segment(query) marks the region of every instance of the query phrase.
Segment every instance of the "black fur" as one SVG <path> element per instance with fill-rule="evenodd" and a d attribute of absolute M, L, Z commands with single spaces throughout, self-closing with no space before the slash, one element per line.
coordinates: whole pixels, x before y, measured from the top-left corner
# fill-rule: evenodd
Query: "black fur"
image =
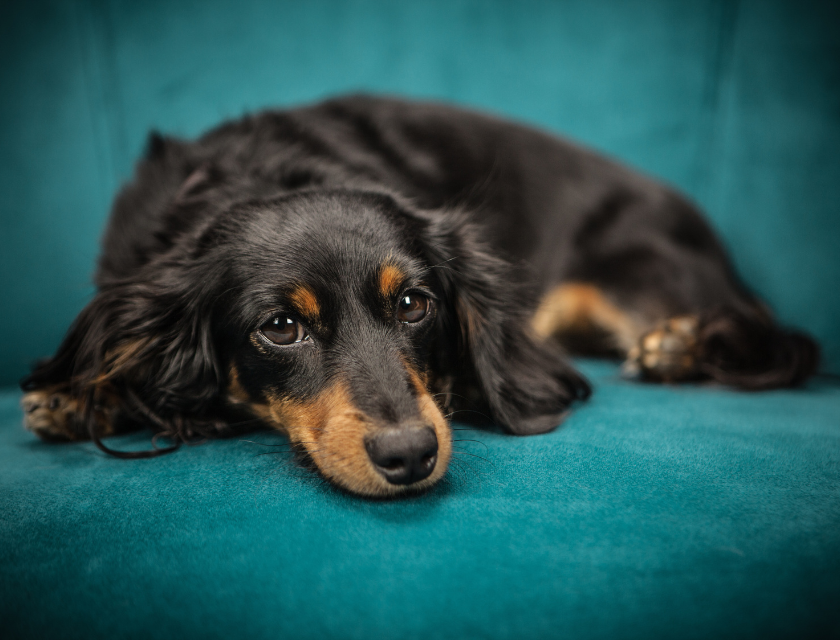
<path fill-rule="evenodd" d="M 432 391 L 452 398 L 452 406 L 482 413 L 513 434 L 539 433 L 554 428 L 573 401 L 586 398 L 591 389 L 554 344 L 535 341 L 528 324 L 541 295 L 562 281 L 592 282 L 623 308 L 650 322 L 688 313 L 701 318 L 702 372 L 725 383 L 748 389 L 797 385 L 816 369 L 817 348 L 808 337 L 778 329 L 737 279 L 718 240 L 694 208 L 671 190 L 589 151 L 527 127 L 446 106 L 355 96 L 294 110 L 266 112 L 222 125 L 193 143 L 152 135 L 134 181 L 123 189 L 114 206 L 96 278 L 98 294 L 77 319 L 55 357 L 37 366 L 23 384 L 25 390 L 58 387 L 80 400 L 83 414 L 74 428 L 99 439 L 93 415 L 103 389 L 122 403 L 121 427 L 147 424 L 177 440 L 225 433 L 230 424 L 249 419 L 224 396 L 231 365 L 235 364 L 245 390 L 256 400 L 271 395 L 310 399 L 339 375 L 349 378 L 354 400 L 366 413 L 394 423 L 410 417 L 414 393 L 399 362 L 404 360 L 427 374 Z M 310 285 L 325 307 L 321 325 L 309 327 L 318 348 L 271 349 L 255 341 L 255 333 L 271 314 L 287 311 L 284 295 L 299 281 Z M 393 301 L 375 298 L 375 273 L 384 260 L 391 260 L 407 274 L 409 287 L 434 300 L 430 319 L 406 329 L 391 322 Z"/>

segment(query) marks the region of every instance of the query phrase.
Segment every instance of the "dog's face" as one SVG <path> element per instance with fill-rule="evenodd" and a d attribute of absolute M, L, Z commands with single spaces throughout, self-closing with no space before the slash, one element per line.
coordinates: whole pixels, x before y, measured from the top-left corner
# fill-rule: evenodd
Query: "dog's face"
<path fill-rule="evenodd" d="M 224 336 L 228 358 L 228 400 L 249 406 L 254 413 L 287 433 L 291 441 L 305 451 L 324 476 L 348 490 L 365 495 L 389 495 L 429 487 L 445 474 L 451 451 L 450 429 L 433 394 L 429 353 L 441 331 L 441 290 L 416 241 L 412 247 L 409 221 L 381 202 L 343 197 L 302 196 L 264 205 L 257 204 L 237 213 L 238 228 L 223 233 L 228 286 L 233 288 Z"/>
<path fill-rule="evenodd" d="M 428 488 L 444 475 L 452 453 L 451 437 L 442 405 L 481 414 L 515 434 L 533 434 L 556 428 L 570 402 L 589 393 L 587 384 L 550 345 L 536 342 L 529 334 L 528 309 L 506 263 L 486 250 L 469 216 L 453 211 L 422 211 L 382 193 L 319 190 L 242 204 L 227 204 L 211 190 L 173 207 L 167 249 L 153 257 L 128 279 L 107 283 L 79 316 L 55 357 L 32 377 L 31 385 L 42 388 L 70 379 L 69 394 L 78 399 L 80 416 L 70 439 L 112 431 L 99 408 L 154 426 L 176 440 L 216 435 L 227 430 L 229 422 L 262 420 L 284 431 L 330 481 L 357 494 L 385 497 Z"/>

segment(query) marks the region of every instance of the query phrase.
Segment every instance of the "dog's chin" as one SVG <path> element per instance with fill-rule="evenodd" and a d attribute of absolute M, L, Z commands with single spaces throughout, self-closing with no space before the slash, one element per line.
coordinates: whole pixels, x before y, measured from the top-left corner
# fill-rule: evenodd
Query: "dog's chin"
<path fill-rule="evenodd" d="M 380 477 L 371 481 L 359 482 L 357 477 L 350 478 L 328 475 L 321 469 L 317 468 L 321 475 L 337 488 L 349 494 L 373 500 L 386 500 L 416 497 L 425 493 L 435 486 L 446 473 L 446 465 L 437 467 L 434 473 L 422 481 L 404 485 L 391 484 Z"/>

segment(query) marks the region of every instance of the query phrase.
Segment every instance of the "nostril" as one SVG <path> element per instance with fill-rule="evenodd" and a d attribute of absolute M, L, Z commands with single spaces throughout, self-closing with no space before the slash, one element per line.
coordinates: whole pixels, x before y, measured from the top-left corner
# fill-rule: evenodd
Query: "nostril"
<path fill-rule="evenodd" d="M 376 469 L 389 483 L 401 485 L 410 484 L 424 479 L 430 475 L 436 463 L 438 444 L 434 430 L 430 427 L 413 425 L 383 429 L 366 440 L 365 446 L 371 461 Z"/>
<path fill-rule="evenodd" d="M 419 462 L 423 465 L 432 465 L 436 462 L 437 452 L 437 443 L 435 440 L 435 446 L 426 450 L 422 455 Z"/>
<path fill-rule="evenodd" d="M 394 471 L 400 468 L 405 466 L 405 460 L 398 458 L 391 458 L 384 461 L 378 465 L 384 469 Z"/>

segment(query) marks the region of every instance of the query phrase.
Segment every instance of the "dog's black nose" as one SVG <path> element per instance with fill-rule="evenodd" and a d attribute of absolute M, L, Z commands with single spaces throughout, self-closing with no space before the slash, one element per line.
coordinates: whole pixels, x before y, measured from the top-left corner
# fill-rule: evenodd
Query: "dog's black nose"
<path fill-rule="evenodd" d="M 368 454 L 376 469 L 389 483 L 397 485 L 407 485 L 424 479 L 432 473 L 437 459 L 438 444 L 434 429 L 425 425 L 413 425 L 384 429 L 366 440 L 365 444 Z"/>

